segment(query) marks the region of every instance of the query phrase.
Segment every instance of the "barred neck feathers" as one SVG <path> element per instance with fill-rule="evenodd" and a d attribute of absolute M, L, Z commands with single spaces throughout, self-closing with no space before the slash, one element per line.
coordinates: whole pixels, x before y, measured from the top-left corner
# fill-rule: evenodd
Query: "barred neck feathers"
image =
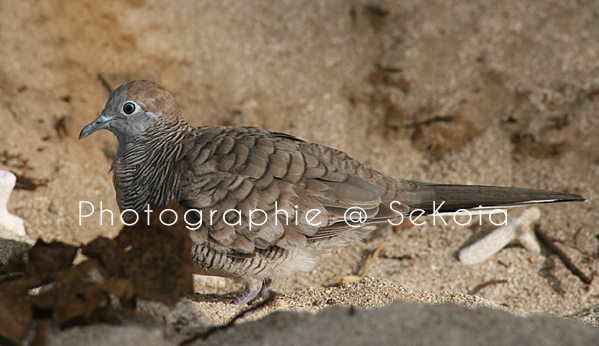
<path fill-rule="evenodd" d="M 181 155 L 183 144 L 193 128 L 181 119 L 175 122 L 162 124 L 149 129 L 142 135 L 137 136 L 120 145 L 112 166 L 114 183 L 117 196 L 117 201 L 121 210 L 132 209 L 141 212 L 151 202 L 158 206 L 165 206 L 170 200 L 179 198 L 176 193 L 181 175 L 177 170 L 177 162 Z"/>

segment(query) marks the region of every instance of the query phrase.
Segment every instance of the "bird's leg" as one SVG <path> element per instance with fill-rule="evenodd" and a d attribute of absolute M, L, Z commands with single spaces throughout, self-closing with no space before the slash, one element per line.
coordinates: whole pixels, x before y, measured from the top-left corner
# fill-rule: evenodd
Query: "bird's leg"
<path fill-rule="evenodd" d="M 269 296 L 269 286 L 272 280 L 268 279 L 263 281 L 261 285 L 257 287 L 252 288 L 250 285 L 246 286 L 245 290 L 237 297 L 230 304 L 237 305 L 245 305 L 251 303 L 256 300 L 261 298 L 265 298 Z"/>
<path fill-rule="evenodd" d="M 272 281 L 273 280 L 267 279 L 263 282 L 263 283 L 258 296 L 254 299 L 261 298 L 268 298 L 270 294 L 269 291 L 269 287 Z"/>

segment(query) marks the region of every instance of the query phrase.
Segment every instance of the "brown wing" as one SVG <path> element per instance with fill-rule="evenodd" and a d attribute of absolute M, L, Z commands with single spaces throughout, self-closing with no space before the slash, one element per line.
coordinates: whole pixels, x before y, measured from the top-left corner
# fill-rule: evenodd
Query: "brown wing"
<path fill-rule="evenodd" d="M 197 129 L 193 141 L 187 143 L 181 163 L 183 172 L 178 199 L 184 207 L 201 211 L 203 224 L 194 234 L 196 241 L 205 241 L 217 250 L 252 254 L 256 248 L 266 248 L 274 245 L 286 248 L 305 244 L 309 239 L 335 235 L 353 228 L 345 224 L 344 215 L 349 208 L 361 208 L 365 211 L 366 223 L 378 221 L 382 187 L 365 179 L 376 175 L 342 152 L 326 147 L 304 142 L 291 136 L 244 127 L 206 127 Z"/>

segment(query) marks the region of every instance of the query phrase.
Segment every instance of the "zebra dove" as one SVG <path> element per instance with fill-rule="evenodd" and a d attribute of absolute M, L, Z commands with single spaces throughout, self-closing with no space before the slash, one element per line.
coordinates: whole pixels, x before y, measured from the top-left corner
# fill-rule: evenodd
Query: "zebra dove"
<path fill-rule="evenodd" d="M 309 270 L 320 255 L 332 249 L 354 242 L 373 229 L 372 225 L 387 221 L 397 223 L 415 211 L 421 214 L 434 214 L 471 208 L 585 200 L 581 195 L 540 190 L 487 186 L 433 184 L 394 179 L 362 164 L 341 151 L 321 145 L 304 141 L 291 135 L 243 126 L 218 126 L 192 127 L 186 122 L 176 101 L 164 88 L 153 82 L 140 80 L 123 84 L 111 94 L 100 116 L 81 130 L 80 139 L 102 129 L 107 129 L 117 136 L 119 146 L 112 167 L 118 205 L 121 211 L 130 209 L 140 213 L 151 203 L 163 207 L 173 199 L 187 211 L 186 216 L 194 226 L 202 221 L 201 226 L 189 227 L 193 244 L 192 257 L 198 273 L 230 277 L 242 281 L 247 287 L 232 303 L 245 304 L 268 293 L 269 284 L 278 278 L 300 270 Z"/>

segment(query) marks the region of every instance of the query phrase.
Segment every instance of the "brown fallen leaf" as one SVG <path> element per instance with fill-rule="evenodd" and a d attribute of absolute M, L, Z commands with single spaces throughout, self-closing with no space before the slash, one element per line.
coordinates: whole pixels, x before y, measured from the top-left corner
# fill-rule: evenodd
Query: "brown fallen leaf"
<path fill-rule="evenodd" d="M 29 252 L 28 260 L 25 266 L 25 273 L 31 276 L 40 275 L 48 275 L 70 267 L 79 247 L 58 242 L 47 243 L 40 239 L 39 239 L 31 249 Z"/>
<path fill-rule="evenodd" d="M 30 302 L 26 299 L 28 287 L 25 283 L 19 280 L 10 280 L 12 281 L 0 283 L 0 344 L 4 345 L 3 339 L 8 340 L 16 345 L 20 345 L 28 333 L 32 320 L 33 315 Z"/>
<path fill-rule="evenodd" d="M 70 267 L 76 252 L 76 247 L 57 242 L 47 243 L 39 239 L 34 246 L 28 250 L 27 255 L 19 254 L 11 258 L 8 263 L 0 268 L 0 272 L 3 276 L 0 286 L 0 339 L 4 338 L 18 345 L 26 337 L 33 319 L 33 313 L 29 290 L 51 282 L 56 274 L 60 271 Z"/>
<path fill-rule="evenodd" d="M 183 297 L 193 292 L 191 250 L 191 241 L 183 221 L 183 209 L 172 203 L 168 208 L 176 211 L 181 222 L 171 227 L 163 225 L 159 220 L 161 208 L 156 207 L 149 226 L 140 222 L 135 226 L 125 227 L 115 239 L 100 237 L 83 248 L 83 252 L 90 258 L 74 266 L 72 262 L 79 248 L 58 242 L 46 243 L 40 239 L 27 253 L 15 256 L 4 266 L 0 267 L 0 321 L 0 345 L 4 341 L 19 345 L 30 332 L 32 321 L 50 319 L 62 328 L 99 322 L 106 323 L 120 323 L 130 314 L 134 313 L 137 298 L 173 305 Z M 42 286 L 39 294 L 32 294 L 29 290 Z M 164 220 L 167 224 L 172 220 Z"/>
<path fill-rule="evenodd" d="M 193 293 L 193 288 L 191 252 L 191 241 L 182 221 L 184 210 L 174 202 L 165 208 L 152 208 L 150 227 L 141 221 L 132 226 L 125 226 L 117 237 L 112 241 L 100 238 L 85 246 L 82 250 L 86 256 L 97 259 L 108 271 L 110 277 L 130 278 L 133 282 L 138 298 L 162 302 L 169 305 L 173 305 L 185 295 Z M 159 215 L 162 209 L 172 209 L 179 213 L 178 219 L 181 223 L 171 226 L 165 226 L 159 219 Z M 164 222 L 170 224 L 170 219 Z"/>
<path fill-rule="evenodd" d="M 53 321 L 63 328 L 74 325 L 85 325 L 97 322 L 116 324 L 120 322 L 121 313 L 130 314 L 135 310 L 135 292 L 132 281 L 128 279 L 108 279 L 106 272 L 96 260 L 88 260 L 68 269 L 58 273 L 52 287 L 36 296 L 30 298 L 35 308 L 52 317 Z"/>
<path fill-rule="evenodd" d="M 0 274 L 12 277 L 26 275 L 31 278 L 39 276 L 50 278 L 61 269 L 70 267 L 77 251 L 77 247 L 58 242 L 46 243 L 40 239 L 24 254 L 20 253 L 9 259 L 8 263 L 0 268 Z"/>

